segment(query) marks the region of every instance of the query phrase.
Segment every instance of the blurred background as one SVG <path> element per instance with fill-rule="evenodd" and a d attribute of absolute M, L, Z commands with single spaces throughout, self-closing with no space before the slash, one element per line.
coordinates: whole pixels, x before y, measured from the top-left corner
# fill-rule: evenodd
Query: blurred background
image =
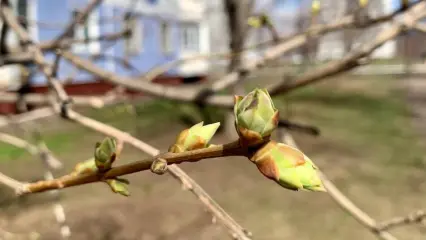
<path fill-rule="evenodd" d="M 121 130 L 164 152 L 173 144 L 179 132 L 201 121 L 223 123 L 212 142 L 217 145 L 237 138 L 229 109 L 213 104 L 194 93 L 207 86 L 217 95 L 243 95 L 257 87 L 263 88 L 281 84 L 271 94 L 280 114 L 283 132 L 291 133 L 301 150 L 310 157 L 343 194 L 378 223 L 425 208 L 426 177 L 424 151 L 426 143 L 426 21 L 425 1 L 373 0 L 127 0 L 3 0 L 1 4 L 0 75 L 0 172 L 19 181 L 30 182 L 57 177 L 71 172 L 75 164 L 93 156 L 94 146 L 106 134 L 83 126 L 79 122 L 62 118 L 54 108 L 56 100 L 42 64 L 34 58 L 34 52 L 6 20 L 10 13 L 30 37 L 63 87 L 73 100 L 72 109 L 86 116 Z M 37 239 L 160 240 L 215 240 L 232 239 L 227 228 L 209 213 L 199 199 L 168 174 L 160 176 L 145 171 L 129 175 L 131 196 L 126 198 L 112 192 L 104 183 L 88 184 L 51 192 L 18 197 L 6 186 L 0 185 L 0 239 Z M 421 214 L 408 225 L 391 228 L 392 238 L 382 237 L 373 221 L 367 228 L 337 203 L 331 194 L 287 191 L 262 176 L 254 165 L 242 157 L 228 157 L 178 165 L 194 180 L 241 226 L 253 233 L 251 239 L 265 240 L 392 239 L 425 239 L 426 223 Z M 125 144 L 117 165 L 143 159 L 150 155 Z M 48 152 L 62 168 L 43 160 Z M 231 72 L 234 81 L 223 81 Z M 156 91 L 155 86 L 168 87 Z M 274 138 L 283 140 L 278 133 Z"/>

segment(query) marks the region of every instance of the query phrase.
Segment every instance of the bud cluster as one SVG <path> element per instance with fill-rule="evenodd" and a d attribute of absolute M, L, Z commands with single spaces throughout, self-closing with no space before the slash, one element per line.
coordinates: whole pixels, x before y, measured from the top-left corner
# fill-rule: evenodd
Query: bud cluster
<path fill-rule="evenodd" d="M 282 143 L 278 143 L 270 139 L 272 132 L 278 127 L 279 117 L 279 113 L 266 89 L 256 89 L 244 96 L 235 96 L 234 115 L 235 113 L 235 127 L 240 139 L 241 146 L 251 147 L 256 146 L 256 151 L 251 155 L 250 160 L 255 163 L 261 173 L 268 178 L 276 182 L 283 187 L 292 190 L 325 191 L 315 165 L 307 156 L 297 149 Z"/>

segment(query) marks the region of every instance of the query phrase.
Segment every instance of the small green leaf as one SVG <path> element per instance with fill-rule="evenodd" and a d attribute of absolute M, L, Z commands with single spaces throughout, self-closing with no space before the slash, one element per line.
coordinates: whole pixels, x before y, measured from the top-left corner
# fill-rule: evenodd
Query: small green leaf
<path fill-rule="evenodd" d="M 109 185 L 109 186 L 114 193 L 117 193 L 123 196 L 127 196 L 126 197 L 130 195 L 130 193 L 127 187 L 128 187 L 129 181 L 126 179 L 120 178 L 116 178 L 114 179 L 108 179 L 104 181 Z"/>
<path fill-rule="evenodd" d="M 98 143 L 96 143 L 96 146 L 94 155 L 95 161 L 97 168 L 101 171 L 105 171 L 111 168 L 113 163 L 114 162 L 116 158 L 117 144 L 115 139 L 114 138 L 106 137 L 102 142 Z"/>
<path fill-rule="evenodd" d="M 247 21 L 248 25 L 254 28 L 258 28 L 262 27 L 262 22 L 260 18 L 256 16 L 251 16 L 253 17 L 249 17 Z"/>
<path fill-rule="evenodd" d="M 216 132 L 220 125 L 219 122 L 211 124 L 205 125 L 203 127 L 203 122 L 201 122 L 188 129 L 183 130 L 178 136 L 174 145 L 172 145 L 169 149 L 170 152 L 181 152 L 199 149 L 207 147 L 209 142 Z"/>
<path fill-rule="evenodd" d="M 73 173 L 77 175 L 85 174 L 90 173 L 94 173 L 98 171 L 98 169 L 95 163 L 95 159 L 93 158 L 90 159 L 79 163 L 75 166 L 74 171 Z"/>
<path fill-rule="evenodd" d="M 319 13 L 321 7 L 320 2 L 319 0 L 312 0 L 311 10 L 312 14 L 316 15 L 317 14 Z"/>

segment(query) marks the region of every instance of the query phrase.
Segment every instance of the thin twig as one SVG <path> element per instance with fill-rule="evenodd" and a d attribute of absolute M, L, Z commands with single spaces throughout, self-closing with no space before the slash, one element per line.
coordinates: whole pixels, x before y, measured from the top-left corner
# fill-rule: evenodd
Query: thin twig
<path fill-rule="evenodd" d="M 364 212 L 358 207 L 347 197 L 335 186 L 333 182 L 329 180 L 325 174 L 319 171 L 320 176 L 322 180 L 324 186 L 330 196 L 341 208 L 347 212 L 366 228 L 378 236 L 381 240 L 396 240 L 398 239 L 385 230 L 382 230 L 377 227 L 378 223 L 374 219 Z M 283 139 L 285 143 L 296 148 L 299 148 L 291 135 L 287 133 L 283 133 L 284 135 Z"/>
<path fill-rule="evenodd" d="M 406 216 L 400 217 L 396 217 L 382 222 L 377 225 L 377 229 L 380 231 L 389 230 L 389 229 L 404 225 L 407 225 L 415 223 L 421 223 L 422 220 L 426 219 L 426 211 L 424 210 L 418 210 Z"/>
<path fill-rule="evenodd" d="M 55 216 L 56 220 L 60 227 L 60 234 L 63 239 L 68 239 L 71 235 L 71 231 L 70 227 L 66 224 L 66 217 L 65 210 L 61 202 L 61 195 L 58 190 L 54 190 L 50 192 L 53 197 L 55 202 L 53 205 L 53 212 Z M 44 178 L 46 180 L 50 180 L 54 179 L 53 171 L 56 170 L 51 167 L 48 161 L 48 156 L 45 154 L 40 154 L 40 157 L 43 162 L 45 167 L 45 171 Z M 37 131 L 35 132 L 37 143 L 39 149 L 47 149 L 47 147 L 43 140 L 42 141 L 41 134 Z"/>
<path fill-rule="evenodd" d="M 15 192 L 19 193 L 20 190 L 24 185 L 20 182 L 0 172 L 0 182 L 14 190 Z"/>
<path fill-rule="evenodd" d="M 129 34 L 129 30 L 128 29 L 124 29 L 115 33 L 111 33 L 99 36 L 99 37 L 87 39 L 86 40 L 82 39 L 65 38 L 56 44 L 54 44 L 53 40 L 51 41 L 41 42 L 39 45 L 42 51 L 51 51 L 57 49 L 62 49 L 67 48 L 73 44 L 76 43 L 86 43 L 90 42 L 107 41 L 116 41 L 120 39 Z"/>
<path fill-rule="evenodd" d="M 179 153 L 174 153 L 166 152 L 147 159 L 137 161 L 112 168 L 104 173 L 93 173 L 77 175 L 71 174 L 55 179 L 44 181 L 40 181 L 33 183 L 29 183 L 24 186 L 20 195 L 25 194 L 42 192 L 54 189 L 59 189 L 86 184 L 121 176 L 142 171 L 149 170 L 152 163 L 155 160 L 159 158 L 166 160 L 169 167 L 185 162 L 195 162 L 206 159 L 229 156 L 246 156 L 248 150 L 241 147 L 238 140 L 227 144 L 214 146 L 207 148 Z M 128 142 L 128 138 L 123 135 L 121 139 L 123 141 Z"/>
<path fill-rule="evenodd" d="M 190 190 L 204 205 L 223 225 L 229 229 L 230 233 L 235 239 L 248 240 L 251 233 L 242 227 L 224 210 L 209 195 L 202 187 L 198 185 L 195 181 L 176 165 L 170 165 L 167 169 L 172 176 L 181 182 L 184 188 Z M 127 133 L 121 131 L 115 128 L 82 115 L 74 111 L 70 110 L 69 115 L 70 119 L 84 126 L 96 131 L 119 139 L 142 151 L 156 158 L 151 159 L 153 162 L 161 152 L 159 150 L 143 142 Z M 189 155 L 184 154 L 180 157 L 175 154 L 175 158 L 169 160 L 168 156 L 173 154 L 167 152 L 162 158 L 168 161 L 169 164 L 178 163 L 185 161 L 197 161 L 201 159 L 189 158 L 184 158 Z M 150 169 L 151 161 L 140 161 L 136 168 L 132 170 L 132 165 L 122 169 L 124 171 L 130 171 L 130 173 L 140 168 L 144 170 Z M 234 155 L 238 152 L 231 152 L 227 149 L 223 149 L 219 146 L 218 150 L 224 152 L 209 152 L 216 149 L 214 147 L 206 151 L 204 157 L 217 157 L 213 154 L 229 154 Z M 228 146 L 235 147 L 235 144 L 225 145 Z M 203 150 L 199 153 L 203 155 Z"/>
<path fill-rule="evenodd" d="M 77 113 L 68 105 L 64 106 L 63 103 L 67 102 L 68 97 L 62 86 L 57 79 L 52 76 L 51 65 L 45 59 L 39 47 L 32 43 L 29 47 L 34 53 L 34 60 L 40 67 L 42 71 L 55 91 L 62 105 L 59 107 L 63 116 L 91 128 L 106 131 L 111 133 L 107 135 L 120 135 L 116 137 L 133 145 L 134 146 L 138 146 L 139 149 L 151 149 L 145 152 L 158 152 L 158 150 L 142 142 L 128 134 L 112 127 L 83 116 Z M 246 231 L 238 225 L 234 226 L 234 221 L 229 221 L 223 217 L 227 217 L 226 213 L 218 207 L 219 205 L 213 201 L 209 195 L 192 179 L 182 170 L 178 166 L 174 165 L 168 168 L 168 171 L 185 184 L 189 184 L 192 188 L 192 192 L 197 195 L 201 202 L 205 204 L 208 209 L 220 219 L 224 219 L 223 224 L 229 228 L 231 233 L 236 235 L 238 239 L 250 239 L 246 235 Z M 5 20 L 17 33 L 22 42 L 31 43 L 31 40 L 28 33 L 17 23 L 10 8 L 6 6 L 2 6 L 1 10 L 2 16 Z M 218 214 L 224 212 L 225 214 Z"/>
<path fill-rule="evenodd" d="M 52 154 L 46 146 L 36 146 L 22 139 L 12 135 L 0 132 L 0 141 L 1 141 L 19 148 L 25 149 L 26 151 L 35 156 L 37 156 L 43 158 L 47 165 L 51 168 L 55 170 L 62 168 L 62 163 L 55 157 Z"/>
<path fill-rule="evenodd" d="M 289 85 L 282 82 L 271 85 L 268 89 L 271 95 L 282 94 L 297 89 L 324 79 L 329 76 L 332 76 L 352 69 L 360 65 L 359 60 L 368 55 L 388 41 L 396 37 L 403 32 L 413 28 L 412 22 L 415 22 L 423 18 L 426 14 L 425 7 L 426 3 L 422 2 L 421 4 L 418 4 L 405 14 L 401 22 L 393 22 L 391 26 L 381 31 L 373 41 L 369 41 L 346 55 L 341 59 L 329 63 L 322 67 L 315 69 L 293 79 Z"/>
<path fill-rule="evenodd" d="M 100 4 L 102 3 L 102 0 L 92 0 L 75 18 L 75 19 L 68 24 L 65 28 L 63 32 L 54 40 L 53 41 L 52 45 L 58 45 L 62 40 L 70 35 L 74 30 L 76 26 L 77 25 L 86 22 L 87 18 L 92 11 Z"/>
<path fill-rule="evenodd" d="M 37 45 L 33 43 L 33 42 L 26 30 L 22 27 L 14 16 L 12 9 L 8 6 L 5 6 L 4 2 L 2 2 L 1 9 L 1 15 L 6 24 L 8 24 L 17 34 L 21 43 L 25 45 L 29 45 L 28 48 L 29 52 L 34 53 L 34 60 L 44 74 L 49 75 L 53 72 L 51 66 L 44 65 L 46 62 L 43 54 Z M 65 102 L 69 100 L 67 94 L 59 82 L 51 78 L 47 78 L 52 88 L 54 89 L 57 96 L 61 102 Z"/>
<path fill-rule="evenodd" d="M 187 63 L 192 61 L 204 59 L 219 58 L 229 59 L 236 55 L 241 55 L 251 50 L 254 50 L 263 47 L 267 47 L 279 43 L 283 43 L 292 40 L 292 39 L 302 35 L 308 35 L 314 33 L 319 35 L 321 31 L 325 31 L 323 34 L 336 30 L 348 28 L 366 28 L 376 24 L 382 23 L 390 20 L 399 14 L 406 10 L 399 9 L 386 15 L 375 18 L 367 19 L 369 20 L 362 25 L 355 24 L 355 20 L 352 15 L 345 16 L 344 18 L 338 20 L 337 22 L 343 22 L 340 24 L 331 24 L 327 26 L 332 29 L 323 30 L 325 27 L 321 24 L 316 24 L 308 28 L 305 32 L 292 34 L 288 36 L 270 40 L 252 45 L 244 48 L 240 51 L 236 52 L 229 52 L 217 53 L 201 54 L 172 61 L 159 66 L 155 66 L 142 76 L 140 78 L 145 81 L 151 81 L 160 75 L 163 74 L 172 68 L 184 63 Z M 221 78 L 218 82 L 225 82 L 230 80 L 225 78 Z M 415 2 L 410 5 L 412 7 L 420 2 Z M 417 26 L 415 27 L 420 29 L 421 26 Z M 285 52 L 281 53 L 282 56 Z"/>
<path fill-rule="evenodd" d="M 81 96 L 75 95 L 77 96 L 70 96 L 73 100 L 73 104 L 78 105 L 85 106 L 89 106 L 95 108 L 101 108 L 105 106 L 107 101 L 111 101 L 111 96 L 107 97 L 103 96 Z M 32 93 L 28 93 L 30 94 L 26 94 L 24 98 L 27 103 L 35 105 L 50 105 L 50 98 L 48 95 L 44 94 Z M 0 102 L 6 103 L 8 102 L 12 103 L 17 101 L 20 96 L 16 93 L 0 93 Z M 123 96 L 116 96 L 117 100 L 118 99 Z"/>
<path fill-rule="evenodd" d="M 90 62 L 67 51 L 62 51 L 60 54 L 74 65 L 104 80 L 114 84 L 123 86 L 127 89 L 144 92 L 150 95 L 179 101 L 192 101 L 202 99 L 203 103 L 216 106 L 232 108 L 233 104 L 233 97 L 229 96 L 220 96 L 215 93 L 224 87 L 231 85 L 239 80 L 239 71 L 230 73 L 221 78 L 217 82 L 222 82 L 227 84 L 204 87 L 171 87 L 163 86 L 125 76 L 120 76 L 112 72 L 103 69 Z M 336 74 L 352 68 L 358 64 L 358 57 L 364 56 L 364 46 L 361 46 L 358 52 L 352 53 L 350 56 L 338 61 L 332 62 L 316 70 L 315 74 L 308 73 L 295 79 L 295 83 L 307 81 L 306 79 L 312 81 Z M 306 34 L 298 34 L 286 41 L 275 46 L 267 49 L 263 58 L 251 61 L 243 68 L 246 73 L 264 67 L 266 62 L 277 58 L 289 51 L 301 46 L 307 42 Z M 330 24 L 324 25 L 316 25 L 315 28 L 310 29 L 311 35 L 322 35 L 354 24 L 353 16 L 348 16 Z M 387 37 L 397 35 L 404 30 L 404 25 L 395 22 L 393 26 L 383 30 L 380 36 Z M 396 15 L 393 13 L 382 17 L 378 20 L 372 19 L 369 24 L 376 24 L 391 19 Z M 272 87 L 272 92 L 276 94 L 280 93 L 281 84 L 278 84 Z M 375 49 L 379 46 L 369 44 L 367 47 Z M 383 39 L 377 39 L 374 43 L 381 44 Z M 422 4 L 416 4 L 415 8 L 420 5 L 423 6 Z"/>
<path fill-rule="evenodd" d="M 0 118 L 0 128 L 8 126 L 10 124 L 19 124 L 27 122 L 33 121 L 44 118 L 49 117 L 56 114 L 55 110 L 50 107 L 44 107 L 46 108 L 41 108 L 37 109 L 24 113 L 12 116 L 9 118 Z"/>

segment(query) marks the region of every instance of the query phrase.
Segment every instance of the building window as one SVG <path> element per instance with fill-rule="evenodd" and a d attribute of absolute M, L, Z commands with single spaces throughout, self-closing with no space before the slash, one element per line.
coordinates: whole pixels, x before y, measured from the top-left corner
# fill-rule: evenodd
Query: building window
<path fill-rule="evenodd" d="M 73 35 L 74 39 L 79 42 L 73 43 L 73 51 L 77 53 L 83 53 L 96 54 L 100 53 L 100 41 L 94 41 L 94 39 L 98 38 L 100 33 L 99 24 L 99 11 L 96 10 L 90 13 L 85 23 L 77 24 L 74 30 Z M 78 10 L 73 10 L 73 18 L 76 18 L 80 12 Z"/>
<path fill-rule="evenodd" d="M 125 43 L 125 49 L 126 55 L 136 55 L 140 53 L 143 49 L 143 26 L 140 21 L 136 16 L 132 16 L 127 20 L 126 25 L 128 23 L 127 28 L 131 30 L 131 35 L 126 38 Z"/>
<path fill-rule="evenodd" d="M 199 25 L 196 23 L 182 23 L 181 28 L 181 40 L 180 38 L 181 43 L 181 47 L 183 51 L 193 51 L 198 52 L 199 50 Z"/>
<path fill-rule="evenodd" d="M 28 30 L 29 26 L 28 21 L 29 19 L 34 20 L 38 16 L 34 16 L 30 10 L 32 9 L 30 9 L 35 3 L 34 1 L 22 0 L 11 0 L 10 2 L 10 6 L 15 16 L 18 16 L 18 20 L 20 24 L 24 29 Z M 7 34 L 6 39 L 6 43 L 8 47 L 8 50 L 12 52 L 19 51 L 23 51 L 22 46 L 20 43 L 19 38 L 15 31 L 12 31 Z M 37 36 L 34 36 L 34 32 L 32 28 L 30 32 L 32 34 L 30 35 L 32 39 L 37 40 Z"/>
<path fill-rule="evenodd" d="M 15 14 L 20 17 L 20 21 L 22 26 L 26 29 L 28 28 L 27 20 L 28 16 L 28 1 L 26 0 L 17 0 L 16 7 L 14 8 L 15 10 Z"/>
<path fill-rule="evenodd" d="M 170 25 L 166 22 L 162 22 L 160 27 L 161 43 L 161 47 L 163 52 L 168 53 L 172 51 L 171 30 Z"/>
<path fill-rule="evenodd" d="M 280 8 L 284 8 L 286 4 L 288 1 L 289 0 L 275 0 L 274 3 L 275 7 Z"/>
<path fill-rule="evenodd" d="M 153 4 L 153 5 L 158 3 L 158 0 L 146 0 L 149 4 Z"/>

